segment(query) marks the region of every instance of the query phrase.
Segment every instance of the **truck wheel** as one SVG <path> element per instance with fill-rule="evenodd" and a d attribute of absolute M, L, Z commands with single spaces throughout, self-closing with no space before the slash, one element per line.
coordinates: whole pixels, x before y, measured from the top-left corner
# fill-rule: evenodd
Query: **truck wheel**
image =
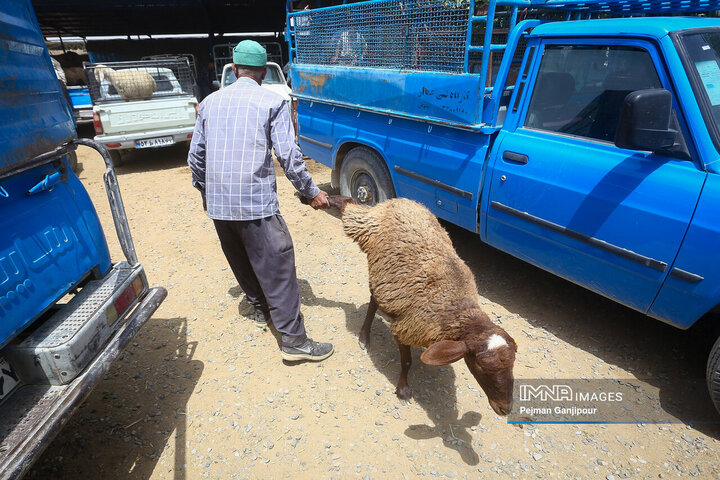
<path fill-rule="evenodd" d="M 66 156 L 69 165 L 73 172 L 77 173 L 79 172 L 78 165 L 77 155 L 75 151 L 69 151 Z"/>
<path fill-rule="evenodd" d="M 719 413 L 720 411 L 720 338 L 718 338 L 711 349 L 707 364 L 706 377 L 708 391 L 713 402 Z"/>
<path fill-rule="evenodd" d="M 109 153 L 113 163 L 114 167 L 118 167 L 122 165 L 124 158 L 120 150 L 108 150 Z"/>
<path fill-rule="evenodd" d="M 340 189 L 341 195 L 350 196 L 359 203 L 371 206 L 394 197 L 395 193 L 390 175 L 383 161 L 375 151 L 365 147 L 356 147 L 351 150 L 344 159 L 340 172 Z"/>

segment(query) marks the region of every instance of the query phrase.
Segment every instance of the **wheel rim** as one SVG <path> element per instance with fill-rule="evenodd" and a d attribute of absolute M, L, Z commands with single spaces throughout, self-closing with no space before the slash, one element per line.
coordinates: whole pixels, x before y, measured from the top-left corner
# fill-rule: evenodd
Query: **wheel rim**
<path fill-rule="evenodd" d="M 353 177 L 350 190 L 355 200 L 362 204 L 373 205 L 377 203 L 377 186 L 373 178 L 365 171 L 361 171 L 356 173 Z"/>

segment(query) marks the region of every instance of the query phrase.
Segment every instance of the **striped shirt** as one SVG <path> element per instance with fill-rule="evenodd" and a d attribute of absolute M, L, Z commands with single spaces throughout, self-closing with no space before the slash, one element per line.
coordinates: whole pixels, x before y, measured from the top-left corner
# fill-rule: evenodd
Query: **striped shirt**
<path fill-rule="evenodd" d="M 192 185 L 201 191 L 206 199 L 208 217 L 217 220 L 252 220 L 269 217 L 279 212 L 276 190 L 276 179 L 271 152 L 273 148 L 275 154 L 287 177 L 298 191 L 308 198 L 313 198 L 321 192 L 313 181 L 307 169 L 300 149 L 296 142 L 288 104 L 281 96 L 262 87 L 250 78 L 241 77 L 233 84 L 208 96 L 200 105 L 188 157 L 188 164 L 192 172 Z"/>

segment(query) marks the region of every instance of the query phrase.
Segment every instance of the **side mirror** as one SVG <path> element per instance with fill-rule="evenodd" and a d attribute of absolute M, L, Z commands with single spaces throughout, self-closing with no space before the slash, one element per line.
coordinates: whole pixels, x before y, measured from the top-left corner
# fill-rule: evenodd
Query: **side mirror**
<path fill-rule="evenodd" d="M 670 128 L 672 116 L 672 100 L 671 93 L 664 89 L 645 89 L 631 92 L 625 97 L 620 115 L 615 138 L 615 145 L 621 148 L 654 152 L 672 147 L 675 143 L 678 135 L 678 131 Z"/>

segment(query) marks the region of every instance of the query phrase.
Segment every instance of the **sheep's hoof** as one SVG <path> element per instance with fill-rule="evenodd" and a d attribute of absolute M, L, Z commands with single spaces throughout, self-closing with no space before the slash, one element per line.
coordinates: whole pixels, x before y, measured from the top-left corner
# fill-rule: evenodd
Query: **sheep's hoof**
<path fill-rule="evenodd" d="M 368 336 L 361 333 L 358 338 L 358 342 L 361 349 L 367 351 L 367 347 L 369 340 Z"/>
<path fill-rule="evenodd" d="M 402 387 L 398 386 L 396 390 L 396 394 L 399 399 L 408 401 L 411 399 L 412 395 L 412 391 L 409 386 L 406 385 Z"/>

